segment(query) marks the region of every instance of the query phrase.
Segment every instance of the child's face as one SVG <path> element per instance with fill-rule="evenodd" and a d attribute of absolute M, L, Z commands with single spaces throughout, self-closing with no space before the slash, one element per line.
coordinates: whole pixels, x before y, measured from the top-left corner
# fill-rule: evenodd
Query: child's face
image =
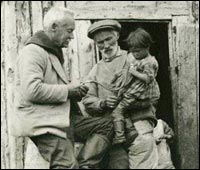
<path fill-rule="evenodd" d="M 148 56 L 149 52 L 149 48 L 131 48 L 130 51 L 133 55 L 135 58 L 139 60 L 144 58 Z"/>

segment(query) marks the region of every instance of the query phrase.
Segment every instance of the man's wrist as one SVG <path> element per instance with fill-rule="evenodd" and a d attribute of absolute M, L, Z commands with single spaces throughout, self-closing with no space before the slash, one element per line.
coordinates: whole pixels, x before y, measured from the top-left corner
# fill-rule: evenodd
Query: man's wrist
<path fill-rule="evenodd" d="M 72 89 L 68 91 L 68 97 L 69 99 L 73 99 L 79 101 L 81 101 L 82 97 L 79 91 L 75 90 L 72 90 Z"/>

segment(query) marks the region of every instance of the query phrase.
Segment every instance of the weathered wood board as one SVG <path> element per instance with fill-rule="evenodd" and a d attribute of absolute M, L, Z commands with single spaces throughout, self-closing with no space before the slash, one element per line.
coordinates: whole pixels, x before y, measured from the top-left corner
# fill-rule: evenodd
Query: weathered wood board
<path fill-rule="evenodd" d="M 199 167 L 198 155 L 199 153 L 199 88 L 199 2 L 195 1 L 103 1 L 11 1 L 2 1 L 1 5 L 1 95 L 1 165 L 2 169 L 32 167 L 31 162 L 33 158 L 40 159 L 35 147 L 29 140 L 22 138 L 16 138 L 12 136 L 9 128 L 13 112 L 14 90 L 14 69 L 15 61 L 19 51 L 23 46 L 25 41 L 34 33 L 43 28 L 43 19 L 44 15 L 51 6 L 59 6 L 66 7 L 75 13 L 76 25 L 76 29 L 74 32 L 74 39 L 71 43 L 69 49 L 64 49 L 65 67 L 69 78 L 74 83 L 78 83 L 83 80 L 96 62 L 100 60 L 95 45 L 87 36 L 87 30 L 90 25 L 92 20 L 101 19 L 120 19 L 118 20 L 145 22 L 154 21 L 158 23 L 161 21 L 165 21 L 169 23 L 169 42 L 170 66 L 171 70 L 170 75 L 172 83 L 173 97 L 174 124 L 176 136 L 178 160 L 177 164 L 181 169 L 190 168 L 194 169 Z M 46 164 L 41 163 L 41 168 L 46 166 Z M 36 166 L 40 166 L 39 162 Z"/>

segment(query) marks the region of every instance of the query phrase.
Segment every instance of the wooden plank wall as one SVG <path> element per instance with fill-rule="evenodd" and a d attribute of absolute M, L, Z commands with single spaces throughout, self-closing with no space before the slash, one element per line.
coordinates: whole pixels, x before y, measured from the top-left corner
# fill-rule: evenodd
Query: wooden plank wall
<path fill-rule="evenodd" d="M 19 168 L 24 168 L 26 162 L 27 168 L 43 168 L 47 167 L 39 161 L 38 153 L 33 153 L 34 147 L 30 145 L 27 154 L 28 159 L 25 163 L 25 153 L 28 140 L 23 138 L 15 138 L 11 136 L 9 126 L 13 111 L 13 105 L 14 95 L 13 91 L 14 81 L 14 66 L 17 55 L 19 51 L 23 46 L 24 42 L 34 33 L 42 28 L 44 15 L 51 6 L 64 6 L 75 12 L 76 24 L 76 29 L 74 33 L 74 38 L 69 48 L 63 50 L 66 61 L 65 65 L 70 79 L 75 83 L 81 82 L 98 59 L 93 42 L 85 35 L 90 24 L 90 19 L 122 19 L 140 21 L 157 20 L 155 21 L 165 20 L 170 21 L 169 28 L 170 55 L 171 77 L 172 82 L 174 111 L 175 125 L 177 137 L 177 149 L 180 159 L 178 162 L 181 168 L 196 168 L 198 165 L 198 148 L 199 107 L 198 103 L 199 92 L 197 87 L 199 87 L 199 76 L 198 72 L 199 66 L 199 18 L 198 13 L 200 4 L 196 1 L 119 1 L 106 1 L 103 3 L 100 1 L 9 1 L 11 2 L 3 1 L 1 3 L 1 96 L 1 165 L 2 169 Z M 28 165 L 35 157 L 39 164 L 32 167 Z"/>
<path fill-rule="evenodd" d="M 9 157 L 8 146 L 8 130 L 7 119 L 6 102 L 6 91 L 5 74 L 5 40 L 4 42 L 5 36 L 4 34 L 5 30 L 4 28 L 5 24 L 5 9 L 1 2 L 1 168 L 4 169 L 10 167 Z"/>
<path fill-rule="evenodd" d="M 18 7 L 19 6 L 15 6 L 14 2 L 6 2 L 9 4 L 4 6 L 5 8 L 5 21 L 4 38 L 5 47 L 4 45 L 5 53 L 5 82 L 6 92 L 5 90 L 6 104 L 6 109 L 5 111 L 7 115 L 8 132 L 7 136 L 8 140 L 7 153 L 9 156 L 9 164 L 10 168 L 21 167 L 23 166 L 23 140 L 24 139 L 20 138 L 17 139 L 10 135 L 10 121 L 12 117 L 13 111 L 13 107 L 14 95 L 13 91 L 14 81 L 14 65 L 18 50 L 21 44 L 22 38 L 21 40 L 20 32 L 20 28 L 22 28 L 23 30 L 24 23 L 20 22 L 21 16 L 22 15 L 16 15 L 15 11 Z M 17 150 L 21 151 L 17 153 Z"/>
<path fill-rule="evenodd" d="M 2 123 L 1 128 L 2 134 L 1 132 L 2 142 L 1 148 L 2 158 L 2 168 L 23 168 L 25 163 L 25 159 L 27 143 L 31 143 L 28 139 L 20 138 L 16 138 L 12 136 L 9 127 L 11 117 L 12 119 L 13 109 L 14 93 L 13 89 L 14 85 L 14 69 L 15 61 L 19 51 L 23 46 L 25 41 L 34 33 L 43 28 L 43 19 L 44 15 L 48 10 L 52 6 L 59 6 L 66 7 L 66 1 L 15 1 L 7 2 L 5 1 L 1 3 L 1 21 L 2 25 L 1 34 L 1 57 L 2 55 L 1 62 L 1 89 L 2 91 L 1 96 L 2 100 L 1 107 L 1 114 L 2 112 L 1 121 Z M 66 61 L 65 65 L 68 72 L 69 78 L 75 83 L 79 83 L 89 71 L 92 67 L 94 63 L 94 45 L 92 41 L 86 36 L 87 30 L 90 24 L 90 20 L 82 21 L 76 20 L 76 31 L 74 32 L 75 38 L 71 43 L 69 49 L 63 49 L 65 59 Z M 30 163 L 35 157 L 39 159 L 37 153 L 33 154 L 28 159 Z M 34 146 L 28 146 L 29 150 L 29 155 L 32 149 L 34 152 Z M 79 40 L 76 39 L 80 36 Z"/>
<path fill-rule="evenodd" d="M 173 23 L 175 31 L 174 48 L 174 55 L 176 63 L 175 70 L 176 70 L 177 78 L 175 90 L 177 91 L 176 97 L 176 101 L 175 120 L 175 124 L 178 146 L 177 144 L 178 156 L 179 160 L 178 161 L 179 167 L 189 168 L 193 167 L 195 170 L 198 166 L 198 155 L 198 149 L 197 151 L 198 145 L 197 141 L 198 139 L 198 121 L 197 123 L 198 117 L 198 113 L 196 112 L 197 104 L 197 86 L 196 67 L 195 69 L 196 61 L 196 24 L 192 22 L 185 16 L 177 16 L 173 18 L 174 23 Z"/>
<path fill-rule="evenodd" d="M 145 20 L 150 19 L 162 20 L 167 19 L 171 19 L 173 15 L 188 15 L 189 11 L 188 12 L 188 7 L 190 3 L 189 1 L 104 1 L 103 3 L 100 1 L 68 1 L 67 4 L 68 7 L 75 12 L 77 20 L 78 19 L 102 19 L 106 18 L 125 19 L 141 19 Z"/>

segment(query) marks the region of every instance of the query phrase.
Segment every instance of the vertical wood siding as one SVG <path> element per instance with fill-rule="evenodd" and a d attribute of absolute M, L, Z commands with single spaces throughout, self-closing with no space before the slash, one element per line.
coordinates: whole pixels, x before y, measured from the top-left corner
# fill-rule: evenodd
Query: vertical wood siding
<path fill-rule="evenodd" d="M 143 21 L 154 20 L 165 20 L 169 21 L 169 44 L 170 64 L 171 70 L 170 75 L 172 83 L 174 119 L 177 146 L 178 158 L 178 163 L 182 169 L 189 168 L 195 169 L 199 166 L 198 158 L 199 148 L 198 146 L 199 142 L 199 107 L 198 103 L 199 99 L 199 72 L 199 2 L 195 1 L 125 1 L 121 2 L 113 1 L 107 1 L 103 3 L 99 1 L 9 1 L 2 1 L 1 4 L 1 169 L 20 168 L 46 168 L 47 164 L 39 156 L 39 154 L 33 144 L 28 139 L 20 138 L 16 138 L 11 135 L 9 127 L 13 112 L 14 90 L 14 65 L 19 51 L 23 46 L 25 41 L 33 34 L 43 28 L 43 19 L 44 15 L 51 6 L 59 6 L 66 7 L 75 12 L 76 24 L 76 28 L 74 32 L 74 37 L 68 49 L 63 49 L 65 60 L 65 68 L 69 78 L 74 83 L 78 83 L 84 80 L 85 77 L 99 58 L 95 45 L 87 36 L 87 30 L 91 23 L 90 19 L 128 19 Z"/>
<path fill-rule="evenodd" d="M 197 104 L 197 91 L 195 90 L 197 85 L 196 68 L 195 69 L 196 61 L 196 27 L 195 23 L 188 21 L 188 17 L 182 16 L 177 16 L 173 18 L 174 22 L 174 29 L 176 30 L 174 42 L 174 55 L 176 63 L 175 67 L 177 76 L 177 85 L 175 89 L 177 90 L 176 102 L 176 109 L 174 114 L 176 115 L 175 121 L 176 123 L 176 130 L 178 146 L 179 161 L 180 167 L 188 168 L 193 167 L 196 169 L 198 165 L 193 162 L 198 162 L 197 158 L 198 152 L 197 148 L 198 148 L 197 138 L 198 138 L 197 132 L 198 125 L 197 121 L 198 117 L 196 110 Z"/>

